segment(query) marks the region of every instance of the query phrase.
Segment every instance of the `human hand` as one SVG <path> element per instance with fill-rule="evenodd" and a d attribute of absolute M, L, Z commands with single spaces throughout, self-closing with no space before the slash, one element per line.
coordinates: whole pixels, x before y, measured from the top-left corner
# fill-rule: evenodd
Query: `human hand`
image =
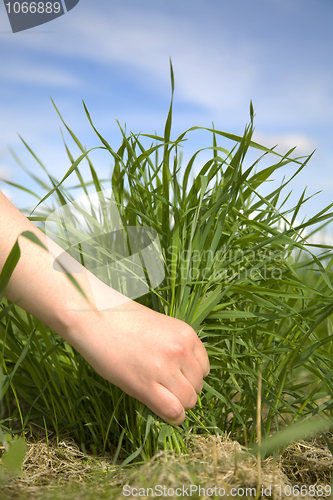
<path fill-rule="evenodd" d="M 167 422 L 174 425 L 181 424 L 185 418 L 185 410 L 194 407 L 197 401 L 197 394 L 202 390 L 203 379 L 209 372 L 209 362 L 205 348 L 194 330 L 183 321 L 161 314 L 131 300 L 119 306 L 103 311 L 83 311 L 75 313 L 67 336 L 70 342 L 99 374 L 135 398 L 144 403 L 153 411 Z"/>
<path fill-rule="evenodd" d="M 99 374 L 135 398 L 141 401 L 167 422 L 179 424 L 185 420 L 185 410 L 194 406 L 203 384 L 203 377 L 209 373 L 209 363 L 206 351 L 194 330 L 182 321 L 156 312 L 137 303 L 108 286 L 83 267 L 74 277 L 87 298 L 88 303 L 78 292 L 65 274 L 54 269 L 54 256 L 50 260 L 50 255 L 41 248 L 25 238 L 20 238 L 21 256 L 6 290 L 6 297 L 12 301 L 19 301 L 20 306 L 46 324 L 76 348 Z M 0 246 L 0 271 L 18 236 L 26 231 L 33 233 L 56 257 L 64 251 L 41 232 L 0 193 L 0 213 L 1 217 Z M 69 267 L 72 258 L 68 255 Z"/>

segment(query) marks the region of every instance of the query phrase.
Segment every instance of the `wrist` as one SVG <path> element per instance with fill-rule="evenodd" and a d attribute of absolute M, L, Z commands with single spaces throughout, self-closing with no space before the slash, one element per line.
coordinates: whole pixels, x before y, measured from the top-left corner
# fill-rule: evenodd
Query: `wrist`
<path fill-rule="evenodd" d="M 56 322 L 58 326 L 56 332 L 60 335 L 75 348 L 87 339 L 96 326 L 106 314 L 111 314 L 123 310 L 123 306 L 126 308 L 136 304 L 133 300 L 129 298 L 105 284 L 88 271 L 85 270 L 89 285 L 82 287 L 89 300 L 89 304 L 73 286 L 73 293 L 68 301 L 62 301 L 56 312 Z"/>

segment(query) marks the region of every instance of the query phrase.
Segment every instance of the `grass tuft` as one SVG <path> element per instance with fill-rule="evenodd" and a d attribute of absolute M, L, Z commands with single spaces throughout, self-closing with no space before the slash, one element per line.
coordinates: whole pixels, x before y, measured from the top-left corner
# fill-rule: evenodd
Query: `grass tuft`
<path fill-rule="evenodd" d="M 332 204 L 303 222 L 298 222 L 298 214 L 307 200 L 304 191 L 295 207 L 287 208 L 289 183 L 305 168 L 311 157 L 292 157 L 292 150 L 283 155 L 253 141 L 254 113 L 251 102 L 250 121 L 240 136 L 209 128 L 193 127 L 172 140 L 172 99 L 163 137 L 152 134 L 127 134 L 121 129 L 122 141 L 115 149 L 98 131 L 85 105 L 87 117 L 101 144 L 92 149 L 103 149 L 112 162 L 112 175 L 107 179 L 100 179 L 87 151 L 56 109 L 71 139 L 81 152 L 77 160 L 63 139 L 71 167 L 60 181 L 52 175 L 24 141 L 34 160 L 48 178 L 44 182 L 35 172 L 31 175 L 43 192 L 29 218 L 42 228 L 48 215 L 57 208 L 75 199 L 79 194 L 98 192 L 102 208 L 108 188 L 114 193 L 125 232 L 129 226 L 148 227 L 156 230 L 161 245 L 165 277 L 162 283 L 136 300 L 158 311 L 184 320 L 194 328 L 205 345 L 211 362 L 211 369 L 195 409 L 187 411 L 187 419 L 181 426 L 171 427 L 159 419 L 144 406 L 98 376 L 79 354 L 46 326 L 15 305 L 2 298 L 0 313 L 0 362 L 4 376 L 0 427 L 4 433 L 18 433 L 33 423 L 53 429 L 59 442 L 63 434 L 74 438 L 82 450 L 98 454 L 117 450 L 122 460 L 149 459 L 160 450 L 186 453 L 191 434 L 232 435 L 245 445 L 253 445 L 256 440 L 258 373 L 261 373 L 261 431 L 262 439 L 292 423 L 318 416 L 326 420 L 333 416 L 332 295 L 332 247 L 311 243 L 308 238 L 333 220 Z M 182 165 L 180 151 L 187 137 L 200 129 L 211 133 L 211 145 L 195 153 L 186 164 Z M 0 276 L 1 297 L 19 255 L 19 248 L 15 246 Z M 281 169 L 293 174 L 265 197 L 261 189 Z M 106 221 L 108 214 L 102 211 L 93 219 L 88 212 L 82 214 L 92 236 L 98 220 Z M 93 257 L 100 262 L 113 256 L 100 245 Z M 84 180 L 79 169 L 83 161 L 88 163 L 91 179 Z M 209 152 L 210 158 L 195 172 L 201 151 Z M 89 259 L 92 255 L 81 249 L 78 258 Z M 172 95 L 175 89 L 172 72 Z"/>

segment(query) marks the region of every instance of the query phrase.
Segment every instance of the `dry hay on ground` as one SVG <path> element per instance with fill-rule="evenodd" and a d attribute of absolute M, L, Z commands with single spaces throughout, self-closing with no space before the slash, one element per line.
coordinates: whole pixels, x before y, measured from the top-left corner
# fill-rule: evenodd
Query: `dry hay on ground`
<path fill-rule="evenodd" d="M 294 498 L 290 493 L 290 489 L 285 489 L 286 485 L 320 485 L 330 484 L 333 458 L 322 438 L 315 438 L 307 442 L 303 441 L 289 446 L 280 455 L 276 463 L 271 457 L 263 461 L 259 470 L 256 458 L 237 442 L 225 439 L 220 436 L 194 436 L 188 455 L 176 455 L 171 452 L 160 452 L 145 464 L 128 469 L 119 469 L 112 465 L 112 458 L 97 459 L 86 455 L 80 451 L 77 445 L 71 441 L 62 441 L 56 446 L 43 440 L 27 444 L 27 452 L 22 469 L 22 474 L 12 479 L 1 487 L 5 498 L 20 498 L 20 491 L 25 494 L 29 491 L 34 494 L 34 498 L 42 498 L 46 486 L 54 488 L 71 483 L 86 485 L 90 482 L 93 486 L 96 494 L 98 489 L 112 489 L 112 498 L 123 498 L 122 488 L 125 484 L 131 487 L 142 488 L 153 487 L 158 484 L 174 489 L 182 485 L 188 486 L 196 484 L 206 489 L 216 487 L 225 489 L 226 495 L 234 488 L 263 488 L 266 492 L 270 490 L 272 494 L 267 496 L 259 496 L 259 498 Z M 298 498 L 323 498 L 323 496 L 304 495 Z M 210 498 L 209 495 L 201 494 L 200 499 Z M 74 498 L 85 498 L 81 495 Z"/>
<path fill-rule="evenodd" d="M 281 468 L 293 484 L 330 484 L 333 465 L 333 457 L 322 437 L 316 437 L 311 440 L 298 442 L 291 445 L 284 450 L 280 456 Z"/>

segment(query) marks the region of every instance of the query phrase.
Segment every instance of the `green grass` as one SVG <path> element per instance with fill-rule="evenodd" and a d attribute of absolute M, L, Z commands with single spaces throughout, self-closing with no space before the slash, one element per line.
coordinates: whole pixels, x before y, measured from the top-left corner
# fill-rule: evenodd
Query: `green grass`
<path fill-rule="evenodd" d="M 79 354 L 46 326 L 2 297 L 5 287 L 19 254 L 14 252 L 0 276 L 0 361 L 4 375 L 0 428 L 5 432 L 18 432 L 29 427 L 32 422 L 54 430 L 59 439 L 65 433 L 73 437 L 82 449 L 98 454 L 112 450 L 121 459 L 150 459 L 158 449 L 186 452 L 185 440 L 193 433 L 231 434 L 246 444 L 254 444 L 256 436 L 256 410 L 258 373 L 262 373 L 262 407 L 261 430 L 264 437 L 292 422 L 318 415 L 327 418 L 332 416 L 333 400 L 332 311 L 332 248 L 308 244 L 306 234 L 318 231 L 332 220 L 331 205 L 303 222 L 297 222 L 300 209 L 307 201 L 305 190 L 295 206 L 288 208 L 289 184 L 307 164 L 312 156 L 295 158 L 291 149 L 284 156 L 253 141 L 254 119 L 252 103 L 250 109 L 250 123 L 239 136 L 213 129 L 203 129 L 211 133 L 211 142 L 204 151 L 211 155 L 194 177 L 193 168 L 200 160 L 200 151 L 196 152 L 184 167 L 181 175 L 181 150 L 186 148 L 186 138 L 199 128 L 194 126 L 173 140 L 171 135 L 172 101 L 162 137 L 152 134 L 126 134 L 120 126 L 122 141 L 116 148 L 99 134 L 86 108 L 87 117 L 99 140 L 98 147 L 108 155 L 112 165 L 112 175 L 107 179 L 101 179 L 91 160 L 92 150 L 87 151 L 63 120 L 64 127 L 81 154 L 76 160 L 64 141 L 71 167 L 61 181 L 49 172 L 25 142 L 47 180 L 28 170 L 44 194 L 36 197 L 36 208 L 28 217 L 41 227 L 52 211 L 84 194 L 112 188 L 125 230 L 129 226 L 147 226 L 157 231 L 162 250 L 165 278 L 159 286 L 136 300 L 162 313 L 182 319 L 194 328 L 205 345 L 210 359 L 211 369 L 195 409 L 187 412 L 187 419 L 181 426 L 170 427 L 144 406 L 98 376 Z M 290 177 L 268 195 L 261 195 L 261 188 L 283 168 Z M 91 179 L 83 179 L 79 169 L 82 162 L 88 162 Z M 97 248 L 94 259 L 110 258 L 104 248 Z M 91 235 L 95 234 L 94 225 L 89 218 Z M 19 190 L 28 191 L 24 186 L 15 185 Z M 88 258 L 82 250 L 79 257 Z"/>

